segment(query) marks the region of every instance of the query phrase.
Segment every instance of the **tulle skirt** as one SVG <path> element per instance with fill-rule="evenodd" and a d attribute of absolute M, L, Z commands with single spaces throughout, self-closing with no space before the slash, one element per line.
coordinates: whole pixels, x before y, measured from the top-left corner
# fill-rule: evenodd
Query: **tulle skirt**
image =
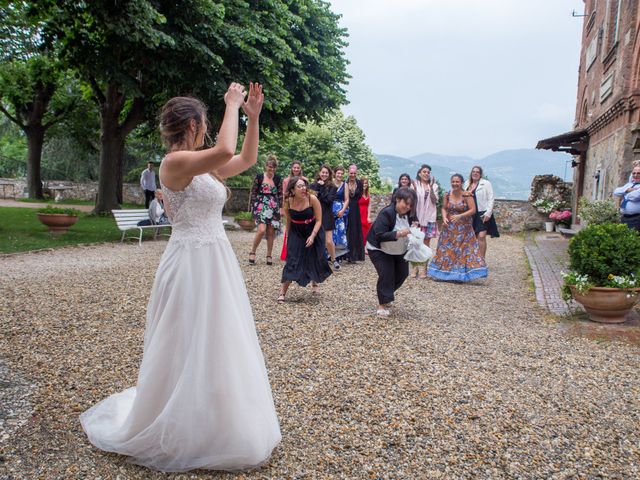
<path fill-rule="evenodd" d="M 184 471 L 192 469 L 239 470 L 255 467 L 265 462 L 281 439 L 280 431 L 264 361 L 256 333 L 253 316 L 243 279 L 234 252 L 226 239 L 195 248 L 169 244 L 159 265 L 148 306 L 143 357 L 136 386 L 110 396 L 81 415 L 81 423 L 91 442 L 100 449 L 129 456 L 132 462 L 163 471 Z"/>

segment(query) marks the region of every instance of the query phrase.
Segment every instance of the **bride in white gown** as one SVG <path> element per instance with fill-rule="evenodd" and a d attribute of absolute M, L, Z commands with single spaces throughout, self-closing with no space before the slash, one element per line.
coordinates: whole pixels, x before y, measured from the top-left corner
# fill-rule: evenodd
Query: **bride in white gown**
<path fill-rule="evenodd" d="M 233 83 L 225 95 L 226 109 L 215 147 L 196 151 L 203 144 L 206 131 L 205 107 L 199 100 L 183 97 L 172 98 L 163 108 L 160 129 L 169 151 L 160 168 L 160 177 L 173 232 L 159 265 L 148 305 L 143 357 L 136 386 L 110 396 L 81 415 L 81 423 L 91 442 L 100 449 L 129 456 L 134 463 L 164 471 L 184 471 L 192 469 L 239 470 L 264 464 L 281 439 L 280 431 L 267 374 L 255 329 L 253 316 L 240 268 L 222 225 L 222 210 L 227 197 L 226 188 L 218 179 L 234 176 L 256 163 L 258 147 L 258 120 L 264 97 L 260 84 L 251 84 L 246 103 L 244 87 Z M 249 119 L 241 154 L 235 156 L 240 105 Z"/>

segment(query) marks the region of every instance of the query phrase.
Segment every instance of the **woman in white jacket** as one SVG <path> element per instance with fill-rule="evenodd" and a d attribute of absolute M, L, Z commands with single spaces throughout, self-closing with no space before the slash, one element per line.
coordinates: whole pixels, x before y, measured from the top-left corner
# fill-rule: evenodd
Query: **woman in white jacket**
<path fill-rule="evenodd" d="M 479 166 L 474 166 L 471 171 L 469 179 L 464 183 L 464 189 L 469 196 L 473 196 L 477 206 L 477 210 L 473 219 L 473 227 L 479 243 L 479 252 L 483 259 L 486 255 L 487 245 L 486 238 L 487 232 L 492 238 L 496 238 L 500 236 L 495 219 L 493 215 L 494 199 L 494 195 L 492 186 L 490 182 L 483 178 L 483 169 Z"/>

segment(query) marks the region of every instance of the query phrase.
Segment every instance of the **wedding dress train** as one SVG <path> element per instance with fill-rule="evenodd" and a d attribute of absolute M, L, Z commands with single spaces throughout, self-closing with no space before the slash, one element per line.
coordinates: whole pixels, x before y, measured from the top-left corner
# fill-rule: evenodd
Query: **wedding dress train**
<path fill-rule="evenodd" d="M 222 224 L 222 209 L 226 200 L 226 188 L 209 174 L 196 176 L 184 191 L 175 192 L 163 187 L 165 202 L 171 217 L 173 232 L 159 265 L 148 305 L 143 357 L 136 386 L 110 396 L 81 415 L 81 423 L 91 442 L 100 449 L 129 456 L 134 463 L 164 471 L 183 471 L 199 468 L 222 470 L 237 470 L 251 468 L 265 462 L 281 439 L 280 431 L 264 361 L 256 333 L 253 316 L 241 271 Z"/>

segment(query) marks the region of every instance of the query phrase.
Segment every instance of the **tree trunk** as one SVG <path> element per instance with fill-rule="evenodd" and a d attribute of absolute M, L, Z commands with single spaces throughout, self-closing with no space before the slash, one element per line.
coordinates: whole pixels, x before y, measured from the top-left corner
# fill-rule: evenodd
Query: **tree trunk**
<path fill-rule="evenodd" d="M 120 204 L 118 197 L 118 190 L 119 190 L 117 173 L 118 163 L 124 147 L 124 141 L 115 135 L 111 136 L 106 136 L 103 131 L 101 140 L 100 169 L 98 187 L 98 195 L 96 205 L 93 213 L 110 213 L 112 209 L 120 209 Z"/>
<path fill-rule="evenodd" d="M 118 158 L 116 175 L 117 183 L 117 198 L 119 203 L 124 203 L 123 191 L 124 171 L 124 157 L 125 139 L 123 139 L 120 150 L 118 154 Z"/>
<path fill-rule="evenodd" d="M 45 127 L 41 126 L 30 126 L 23 129 L 27 138 L 28 149 L 27 160 L 27 185 L 29 198 L 36 199 L 40 199 L 44 198 L 43 193 L 41 174 L 41 161 L 45 132 Z"/>
<path fill-rule="evenodd" d="M 109 213 L 113 209 L 118 209 L 123 201 L 122 188 L 124 151 L 126 136 L 139 124 L 144 120 L 144 100 L 140 97 L 135 98 L 129 111 L 124 121 L 120 124 L 120 116 L 125 106 L 126 97 L 120 91 L 116 84 L 108 84 L 105 93 L 99 92 L 98 96 L 101 114 L 101 142 L 100 165 L 98 185 L 98 195 L 93 214 Z"/>

